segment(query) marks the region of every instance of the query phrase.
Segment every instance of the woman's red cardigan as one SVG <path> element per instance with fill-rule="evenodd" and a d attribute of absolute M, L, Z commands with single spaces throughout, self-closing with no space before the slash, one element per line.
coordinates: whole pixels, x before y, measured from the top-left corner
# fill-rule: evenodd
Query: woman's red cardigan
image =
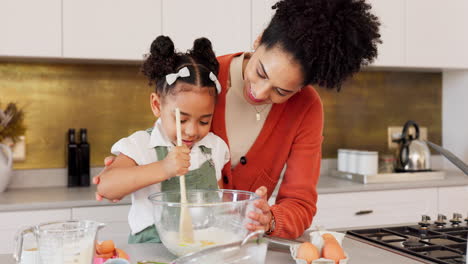
<path fill-rule="evenodd" d="M 246 190 L 254 192 L 259 187 L 264 186 L 268 187 L 268 198 L 270 197 L 279 179 L 285 163 L 286 169 L 275 203 L 271 208 L 276 221 L 276 227 L 272 235 L 287 238 L 297 238 L 309 227 L 316 212 L 317 192 L 316 187 L 320 174 L 322 134 L 323 126 L 323 107 L 318 93 L 311 86 L 307 86 L 284 103 L 273 105 L 260 133 L 248 152 L 243 157 L 245 162 L 240 163 L 232 170 L 230 161 L 224 168 L 222 175 L 223 188 L 228 189 Z M 220 69 L 218 77 L 222 87 L 222 91 L 219 95 L 212 123 L 212 131 L 228 143 L 225 122 L 226 91 L 230 65 L 233 57 L 241 53 L 219 56 Z M 243 126 L 240 122 L 237 126 Z"/>

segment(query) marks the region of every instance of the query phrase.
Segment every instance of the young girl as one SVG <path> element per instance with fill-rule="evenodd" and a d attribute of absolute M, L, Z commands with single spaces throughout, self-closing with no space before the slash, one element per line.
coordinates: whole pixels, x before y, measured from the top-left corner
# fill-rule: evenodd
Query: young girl
<path fill-rule="evenodd" d="M 159 35 L 152 43 L 150 53 L 143 65 L 142 72 L 148 77 L 150 84 L 155 84 L 156 88 L 150 97 L 151 108 L 153 113 L 158 119 L 153 127 L 144 131 L 138 131 L 114 144 L 111 151 L 118 158 L 102 173 L 97 192 L 109 199 L 121 199 L 124 195 L 132 194 L 132 205 L 128 216 L 131 232 L 128 243 L 161 242 L 153 223 L 152 206 L 147 197 L 152 193 L 180 188 L 178 175 L 185 175 L 187 189 L 217 189 L 222 169 L 229 159 L 229 153 L 227 145 L 221 138 L 209 132 L 217 95 L 221 88 L 217 79 L 218 64 L 209 40 L 204 38 L 195 40 L 193 49 L 185 53 L 176 53 L 171 38 Z M 180 108 L 183 146 L 177 146 L 175 108 Z"/>

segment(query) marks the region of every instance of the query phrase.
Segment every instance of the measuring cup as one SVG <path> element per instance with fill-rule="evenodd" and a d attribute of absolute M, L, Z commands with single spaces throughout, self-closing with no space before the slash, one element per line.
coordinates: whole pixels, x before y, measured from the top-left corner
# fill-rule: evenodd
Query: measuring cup
<path fill-rule="evenodd" d="M 106 225 L 97 222 L 85 220 L 79 221 L 72 220 L 70 221 L 64 221 L 45 223 L 23 229 L 19 231 L 16 237 L 16 250 L 14 256 L 17 263 L 21 262 L 23 247 L 23 239 L 26 234 L 31 233 L 34 235 L 37 245 L 41 262 L 44 264 L 89 264 L 93 262 L 95 242 L 97 231 Z"/>

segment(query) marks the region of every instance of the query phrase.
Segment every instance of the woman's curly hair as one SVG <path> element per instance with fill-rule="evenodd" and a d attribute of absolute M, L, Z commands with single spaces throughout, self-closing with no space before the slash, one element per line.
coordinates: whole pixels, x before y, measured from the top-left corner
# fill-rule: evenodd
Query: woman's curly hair
<path fill-rule="evenodd" d="M 151 43 L 150 53 L 146 55 L 146 59 L 142 65 L 141 70 L 148 79 L 150 85 L 155 84 L 156 88 L 155 91 L 162 97 L 170 93 L 176 93 L 175 87 L 176 83 L 180 81 L 202 87 L 212 87 L 213 95 L 217 96 L 215 84 L 209 77 L 210 71 L 217 76 L 219 69 L 219 64 L 217 60 L 210 41 L 206 38 L 199 38 L 194 41 L 193 48 L 184 53 L 176 52 L 173 41 L 169 37 L 160 35 Z M 190 72 L 190 76 L 186 77 L 179 77 L 172 85 L 168 85 L 165 78 L 167 74 L 178 72 L 182 67 L 187 67 Z"/>
<path fill-rule="evenodd" d="M 265 45 L 267 49 L 274 47 L 279 47 L 293 55 L 302 67 L 304 75 L 304 85 L 314 84 L 331 89 L 340 90 L 342 82 L 348 77 L 359 71 L 361 66 L 369 64 L 377 55 L 377 44 L 381 43 L 379 31 L 380 22 L 377 17 L 370 12 L 371 6 L 363 0 L 281 0 L 271 7 L 277 11 L 261 37 L 260 45 Z"/>

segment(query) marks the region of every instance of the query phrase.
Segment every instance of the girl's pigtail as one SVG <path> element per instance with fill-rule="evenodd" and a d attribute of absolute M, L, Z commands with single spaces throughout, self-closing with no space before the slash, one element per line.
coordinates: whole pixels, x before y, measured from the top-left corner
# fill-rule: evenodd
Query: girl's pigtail
<path fill-rule="evenodd" d="M 162 87 L 158 87 L 162 82 L 167 74 L 174 72 L 174 68 L 177 55 L 175 51 L 174 44 L 170 38 L 166 36 L 161 35 L 154 40 L 151 45 L 150 52 L 142 66 L 142 71 L 145 76 L 149 79 L 149 84 L 155 83 L 157 86 L 157 90 L 164 88 Z"/>
<path fill-rule="evenodd" d="M 217 60 L 211 44 L 210 40 L 207 39 L 202 37 L 195 40 L 194 43 L 193 48 L 190 52 L 190 54 L 199 60 L 206 67 L 217 76 L 219 69 L 219 64 Z"/>

